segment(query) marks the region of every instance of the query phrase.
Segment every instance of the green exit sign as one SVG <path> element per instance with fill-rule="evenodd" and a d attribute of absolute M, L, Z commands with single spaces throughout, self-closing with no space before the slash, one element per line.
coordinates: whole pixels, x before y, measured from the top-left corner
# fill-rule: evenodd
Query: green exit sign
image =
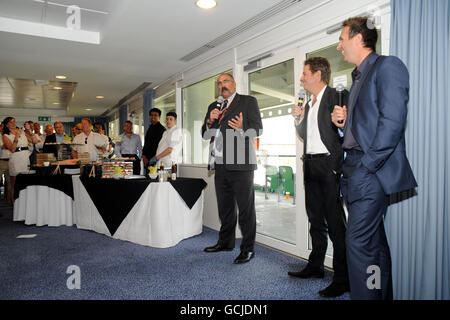
<path fill-rule="evenodd" d="M 39 116 L 38 119 L 38 121 L 43 121 L 43 122 L 47 121 L 51 121 L 51 117 L 49 116 Z"/>

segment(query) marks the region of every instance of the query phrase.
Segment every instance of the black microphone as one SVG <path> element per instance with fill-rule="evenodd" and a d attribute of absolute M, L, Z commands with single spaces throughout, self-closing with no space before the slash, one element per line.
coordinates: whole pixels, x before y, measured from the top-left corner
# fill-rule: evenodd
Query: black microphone
<path fill-rule="evenodd" d="M 299 91 L 298 106 L 301 107 L 302 107 L 304 102 L 305 95 L 305 91 L 306 90 L 302 89 Z M 297 121 L 300 120 L 300 115 L 297 115 L 295 118 Z"/>
<path fill-rule="evenodd" d="M 344 87 L 342 84 L 338 84 L 336 88 L 337 94 L 338 92 L 338 104 L 339 106 L 343 106 L 343 92 L 345 88 Z M 343 123 L 343 120 L 338 120 L 338 123 L 341 124 Z"/>
<path fill-rule="evenodd" d="M 217 101 L 215 109 L 219 109 L 217 110 L 221 111 L 221 107 L 224 100 L 224 98 L 220 95 L 217 99 Z M 210 125 L 212 128 L 218 121 L 218 119 L 215 119 Z"/>
<path fill-rule="evenodd" d="M 217 103 L 216 108 L 220 110 L 221 108 L 221 106 L 224 100 L 224 98 L 220 95 L 217 99 Z"/>

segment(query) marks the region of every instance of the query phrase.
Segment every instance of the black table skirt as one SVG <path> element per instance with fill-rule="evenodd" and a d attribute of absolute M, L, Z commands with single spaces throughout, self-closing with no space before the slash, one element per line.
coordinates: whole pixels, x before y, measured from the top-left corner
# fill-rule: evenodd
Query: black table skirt
<path fill-rule="evenodd" d="M 147 188 L 150 183 L 157 183 L 157 180 L 147 179 L 109 179 L 89 178 L 84 176 L 79 178 L 82 183 L 110 232 L 112 236 L 116 231 L 122 222 Z M 179 178 L 176 181 L 168 180 L 176 191 L 177 191 L 190 209 L 193 207 L 207 184 L 203 179 Z"/>
<path fill-rule="evenodd" d="M 19 196 L 20 191 L 25 189 L 29 186 L 37 185 L 42 186 L 46 186 L 63 192 L 74 200 L 72 177 L 73 176 L 64 174 L 53 175 L 33 174 L 19 174 L 16 178 L 14 189 L 14 200 L 16 200 Z"/>

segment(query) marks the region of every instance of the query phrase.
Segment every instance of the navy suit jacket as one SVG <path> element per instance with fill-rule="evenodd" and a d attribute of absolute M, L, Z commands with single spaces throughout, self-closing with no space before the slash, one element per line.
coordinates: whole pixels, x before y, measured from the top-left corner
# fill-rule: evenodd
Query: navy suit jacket
<path fill-rule="evenodd" d="M 355 139 L 363 151 L 362 164 L 369 172 L 375 174 L 387 195 L 416 188 L 417 184 L 408 160 L 406 156 L 405 145 L 405 130 L 407 115 L 407 106 L 409 98 L 409 72 L 401 60 L 393 56 L 380 56 L 373 54 L 369 56 L 369 71 L 363 77 L 359 92 L 356 92 L 356 97 L 353 102 L 353 111 L 346 130 L 352 130 Z M 375 63 L 378 57 L 382 60 Z"/>

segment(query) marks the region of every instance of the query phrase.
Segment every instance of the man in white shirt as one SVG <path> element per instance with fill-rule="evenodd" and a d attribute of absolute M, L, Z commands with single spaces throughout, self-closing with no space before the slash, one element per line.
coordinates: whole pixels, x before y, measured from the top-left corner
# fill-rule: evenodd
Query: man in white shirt
<path fill-rule="evenodd" d="M 340 193 L 339 180 L 343 156 L 342 141 L 337 128 L 331 121 L 331 113 L 335 105 L 339 105 L 339 97 L 335 89 L 328 86 L 331 73 L 329 62 L 324 57 L 312 57 L 305 61 L 301 81 L 305 90 L 313 96 L 312 102 L 308 102 L 305 107 L 296 106 L 292 115 L 296 118 L 295 124 L 297 131 L 304 143 L 303 162 L 306 210 L 310 224 L 310 233 L 312 241 L 312 249 L 307 266 L 301 272 L 287 272 L 292 276 L 302 278 L 324 278 L 324 262 L 327 246 L 327 232 L 333 244 L 333 264 L 334 274 L 332 283 L 318 294 L 324 297 L 335 297 L 341 295 L 349 289 L 345 242 L 346 222 Z M 342 100 L 346 104 L 348 93 L 344 90 Z"/>
<path fill-rule="evenodd" d="M 83 118 L 81 122 L 82 126 L 82 132 L 76 136 L 73 140 L 74 146 L 73 145 L 72 155 L 73 159 L 78 158 L 78 152 L 88 152 L 90 156 L 90 161 L 93 162 L 97 161 L 99 152 L 105 152 L 108 145 L 103 136 L 97 133 L 91 131 L 91 120 L 88 118 Z"/>
<path fill-rule="evenodd" d="M 159 160 L 159 164 L 164 163 L 165 168 L 171 168 L 172 162 L 176 164 L 180 162 L 180 159 L 182 147 L 182 133 L 181 128 L 176 127 L 177 121 L 177 114 L 174 112 L 168 112 L 166 116 L 166 123 L 167 129 L 164 133 L 158 145 L 157 151 L 155 156 L 149 161 L 149 165 L 155 165 Z"/>

